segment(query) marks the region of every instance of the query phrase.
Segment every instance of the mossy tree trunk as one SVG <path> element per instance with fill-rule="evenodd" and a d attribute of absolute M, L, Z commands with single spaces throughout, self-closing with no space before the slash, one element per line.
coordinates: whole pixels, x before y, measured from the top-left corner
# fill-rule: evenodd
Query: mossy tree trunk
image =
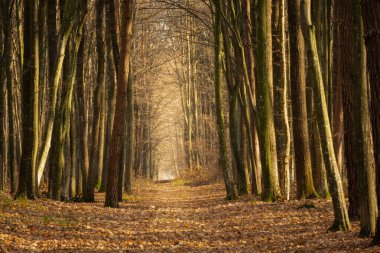
<path fill-rule="evenodd" d="M 369 98 L 368 96 L 369 88 L 367 76 L 367 63 L 364 39 L 364 32 L 360 0 L 347 1 L 352 5 L 352 13 L 350 13 L 353 18 L 353 22 L 350 27 L 354 29 L 353 33 L 354 37 L 352 40 L 354 45 L 353 55 L 348 53 L 351 48 L 345 49 L 343 45 L 350 42 L 351 38 L 342 37 L 342 53 L 344 53 L 348 64 L 354 59 L 351 72 L 354 75 L 345 75 L 345 78 L 352 77 L 352 83 L 343 82 L 346 84 L 343 88 L 348 88 L 347 93 L 342 93 L 345 100 L 345 105 L 349 105 L 353 102 L 345 115 L 351 119 L 351 125 L 354 129 L 346 131 L 346 138 L 352 136 L 351 143 L 345 146 L 350 153 L 346 152 L 347 164 L 349 159 L 351 160 L 352 169 L 356 171 L 359 187 L 360 224 L 361 228 L 360 232 L 360 236 L 374 236 L 376 227 L 376 219 L 378 214 L 376 193 L 375 170 L 375 163 L 373 153 L 373 147 L 372 136 L 370 130 Z M 343 29 L 342 36 L 348 35 Z M 356 150 L 349 149 L 357 146 Z M 342 73 L 347 73 L 343 69 Z"/>
<path fill-rule="evenodd" d="M 314 187 L 312 173 L 312 167 L 309 144 L 309 137 L 307 115 L 306 92 L 305 65 L 305 50 L 304 41 L 301 28 L 300 11 L 300 0 L 288 0 L 289 31 L 290 35 L 290 57 L 291 63 L 290 67 L 291 73 L 291 84 L 293 127 L 294 149 L 297 189 L 297 199 L 318 197 Z"/>
<path fill-rule="evenodd" d="M 321 137 L 323 156 L 328 175 L 330 188 L 332 195 L 334 214 L 334 222 L 330 229 L 333 231 L 340 231 L 349 230 L 351 226 L 349 220 L 343 188 L 338 166 L 335 155 L 327 106 L 323 79 L 318 56 L 314 27 L 311 21 L 310 12 L 310 0 L 301 0 L 301 17 L 302 29 L 305 40 L 307 51 L 308 64 L 311 69 L 311 73 L 315 81 L 314 85 L 315 99 L 316 97 L 315 103 L 317 115 L 317 119 Z"/>
<path fill-rule="evenodd" d="M 257 88 L 256 93 L 259 118 L 259 131 L 262 173 L 263 190 L 262 195 L 262 199 L 265 201 L 276 201 L 280 196 L 278 176 L 276 142 L 274 121 L 273 114 L 273 75 L 272 52 L 272 31 L 271 27 L 272 1 L 263 0 L 259 0 L 257 4 L 257 48 L 256 52 L 257 82 Z"/>
<path fill-rule="evenodd" d="M 38 185 L 40 185 L 43 174 L 48 157 L 51 146 L 53 131 L 54 124 L 56 113 L 57 102 L 59 83 L 61 76 L 63 63 L 65 56 L 66 46 L 68 42 L 71 32 L 73 28 L 74 24 L 77 20 L 76 18 L 78 9 L 76 0 L 67 0 L 65 2 L 63 12 L 64 12 L 61 29 L 58 40 L 58 45 L 57 54 L 49 54 L 49 66 L 53 68 L 48 71 L 52 71 L 49 81 L 51 84 L 51 94 L 49 116 L 47 120 L 46 135 L 43 144 L 41 148 L 41 153 L 38 162 L 37 171 L 37 175 Z M 49 43 L 49 47 L 54 47 L 50 49 L 52 50 L 56 46 Z M 48 25 L 52 21 L 49 17 Z M 49 12 L 53 10 L 49 8 Z"/>
<path fill-rule="evenodd" d="M 63 197 L 68 197 L 64 194 L 62 197 L 62 176 L 65 165 L 65 144 L 70 132 L 70 122 L 72 110 L 73 98 L 73 94 L 76 77 L 76 67 L 78 52 L 82 36 L 82 32 L 85 16 L 87 12 L 87 1 L 81 1 L 77 7 L 78 13 L 77 18 L 78 20 L 73 31 L 71 40 L 69 44 L 67 44 L 67 51 L 69 54 L 65 60 L 65 64 L 62 89 L 61 100 L 58 111 L 56 115 L 53 132 L 53 135 L 55 143 L 52 156 L 53 162 L 53 172 L 51 192 L 51 198 L 55 200 L 59 200 Z"/>
<path fill-rule="evenodd" d="M 245 109 L 244 121 L 246 126 L 248 141 L 247 145 L 248 157 L 248 161 L 251 168 L 251 190 L 253 194 L 257 195 L 261 194 L 262 189 L 261 182 L 261 171 L 262 171 L 260 155 L 260 149 L 259 145 L 257 123 L 253 122 L 255 119 L 255 113 L 257 104 L 256 93 L 255 66 L 254 58 L 253 37 L 254 30 L 253 29 L 253 15 L 252 8 L 254 8 L 254 4 L 249 0 L 242 1 L 243 15 L 243 31 L 244 49 L 246 64 L 246 79 L 245 87 L 243 87 L 241 94 L 247 94 L 243 100 Z"/>
<path fill-rule="evenodd" d="M 76 95 L 77 103 L 78 123 L 78 138 L 77 142 L 78 148 L 78 153 L 81 155 L 80 160 L 80 171 L 77 172 L 77 187 L 76 192 L 78 196 L 81 195 L 86 188 L 87 178 L 88 173 L 89 169 L 89 161 L 88 138 L 88 116 L 87 101 L 85 96 L 87 88 L 87 84 L 85 76 L 85 42 L 87 35 L 86 27 L 84 26 L 82 34 L 82 38 L 81 43 L 78 50 L 77 62 L 76 81 Z"/>
<path fill-rule="evenodd" d="M 235 199 L 236 195 L 231 175 L 231 173 L 227 151 L 226 138 L 224 118 L 223 101 L 222 92 L 223 76 L 222 69 L 223 59 L 222 48 L 223 44 L 222 39 L 222 4 L 221 0 L 217 0 L 213 3 L 215 4 L 214 39 L 214 48 L 215 54 L 214 59 L 215 63 L 215 89 L 216 107 L 217 127 L 219 143 L 219 148 L 220 164 L 223 171 L 224 181 L 226 189 L 227 199 Z"/>

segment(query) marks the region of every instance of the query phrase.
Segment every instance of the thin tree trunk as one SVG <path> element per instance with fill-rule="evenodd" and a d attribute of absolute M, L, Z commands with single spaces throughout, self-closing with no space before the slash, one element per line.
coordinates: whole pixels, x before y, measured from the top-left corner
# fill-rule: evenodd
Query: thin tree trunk
<path fill-rule="evenodd" d="M 124 191 L 129 194 L 132 193 L 133 163 L 133 155 L 135 135 L 134 130 L 134 106 L 133 85 L 133 81 L 131 77 L 129 79 L 127 93 L 127 135 L 126 158 L 126 163 L 125 180 L 125 184 Z"/>
<path fill-rule="evenodd" d="M 220 164 L 223 171 L 224 181 L 226 189 L 227 199 L 235 199 L 236 195 L 231 175 L 231 171 L 229 167 L 228 157 L 226 143 L 226 137 L 224 119 L 222 92 L 222 84 L 223 80 L 222 69 L 222 64 L 223 60 L 222 51 L 222 5 L 221 0 L 217 0 L 214 2 L 215 6 L 215 22 L 214 39 L 215 61 L 214 65 L 215 69 L 215 88 L 216 108 L 217 126 L 219 141 L 219 146 Z"/>
<path fill-rule="evenodd" d="M 83 197 L 86 202 L 94 202 L 95 198 L 94 194 L 97 175 L 99 170 L 100 160 L 99 154 L 100 146 L 100 140 L 103 138 L 100 136 L 101 128 L 103 127 L 102 122 L 102 118 L 104 118 L 102 114 L 103 106 L 102 99 L 105 94 L 105 60 L 103 28 L 103 16 L 104 4 L 103 0 L 97 0 L 96 5 L 96 36 L 97 60 L 97 75 L 95 93 L 94 91 L 93 119 L 92 140 L 91 144 L 92 144 L 90 160 L 90 164 L 86 186 L 86 189 Z"/>
<path fill-rule="evenodd" d="M 275 119 L 277 142 L 277 149 L 279 164 L 278 162 L 279 174 L 280 188 L 286 198 L 289 199 L 290 189 L 289 173 L 290 153 L 290 133 L 288 113 L 288 71 L 286 41 L 286 36 L 285 27 L 286 23 L 285 8 L 285 0 L 277 0 L 273 3 L 275 7 L 273 25 L 274 32 L 273 36 L 274 42 L 273 44 L 276 49 L 274 52 L 273 57 L 274 62 L 273 66 L 275 74 L 274 75 L 279 77 L 275 83 L 274 93 L 275 99 L 274 105 L 277 112 L 275 115 Z"/>

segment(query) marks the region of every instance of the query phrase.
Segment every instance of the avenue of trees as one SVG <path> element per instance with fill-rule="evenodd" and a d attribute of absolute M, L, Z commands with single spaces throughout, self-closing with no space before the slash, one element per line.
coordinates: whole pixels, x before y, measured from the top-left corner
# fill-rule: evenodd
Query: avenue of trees
<path fill-rule="evenodd" d="M 118 207 L 124 192 L 131 193 L 135 176 L 156 180 L 169 163 L 176 177 L 190 172 L 221 175 L 226 188 L 226 198 L 232 200 L 242 195 L 251 194 L 269 202 L 294 199 L 331 198 L 334 212 L 332 231 L 351 230 L 350 221 L 360 220 L 360 236 L 373 237 L 375 245 L 380 243 L 380 220 L 378 214 L 380 199 L 380 2 L 375 0 L 124 0 L 0 0 L 0 191 L 8 191 L 16 198 L 36 199 L 44 194 L 53 200 L 95 202 L 95 192 L 106 192 L 105 207 Z M 174 116 L 170 121 L 161 115 L 169 108 Z"/>

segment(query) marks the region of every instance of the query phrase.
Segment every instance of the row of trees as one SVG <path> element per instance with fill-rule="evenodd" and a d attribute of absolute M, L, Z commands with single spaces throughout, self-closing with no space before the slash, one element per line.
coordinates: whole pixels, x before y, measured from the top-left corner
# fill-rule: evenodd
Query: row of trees
<path fill-rule="evenodd" d="M 215 49 L 215 89 L 220 153 L 228 200 L 247 193 L 249 183 L 253 194 L 258 194 L 266 201 L 274 201 L 282 197 L 289 200 L 292 171 L 294 167 L 297 199 L 332 196 L 335 220 L 330 230 L 350 230 L 350 220 L 360 219 L 362 237 L 375 235 L 378 206 L 375 177 L 378 173 L 378 96 L 377 84 L 379 57 L 374 41 L 378 41 L 379 4 L 375 1 L 310 1 L 304 0 L 248 1 L 214 1 L 215 7 L 214 37 Z M 232 177 L 228 153 L 222 102 L 223 80 L 227 83 L 227 93 L 229 104 L 229 136 L 231 144 L 232 166 L 237 172 L 237 193 L 233 185 L 235 181 Z M 349 209 L 346 202 L 342 177 L 347 178 L 349 202 Z"/>
<path fill-rule="evenodd" d="M 2 128 L 0 139 L 0 186 L 3 191 L 7 181 L 15 197 L 26 196 L 32 200 L 40 194 L 41 185 L 47 184 L 49 197 L 56 200 L 75 199 L 94 202 L 95 189 L 106 192 L 106 206 L 117 207 L 124 191 L 131 192 L 134 174 L 156 179 L 161 169 L 171 163 L 176 171 L 219 168 L 222 172 L 228 200 L 250 192 L 266 201 L 287 200 L 293 195 L 292 182 L 296 182 L 295 198 L 332 197 L 335 217 L 331 230 L 350 230 L 350 220 L 360 220 L 362 237 L 376 235 L 374 242 L 380 241 L 380 222 L 376 225 L 380 192 L 376 192 L 380 174 L 379 78 L 380 6 L 376 0 L 328 1 L 293 0 L 191 1 L 166 0 L 154 1 L 57 0 L 42 1 L 2 0 L 0 16 L 1 61 L 0 124 Z M 173 115 L 170 123 L 164 111 L 170 107 Z M 349 202 L 347 206 L 344 183 L 347 179 Z M 165 101 L 175 101 L 174 107 L 168 106 Z M 181 116 L 175 108 L 181 108 Z"/>
<path fill-rule="evenodd" d="M 94 201 L 95 184 L 103 191 L 107 186 L 112 188 L 112 180 L 105 181 L 107 169 L 111 174 L 120 167 L 115 155 L 121 156 L 119 141 L 123 139 L 127 106 L 133 113 L 133 103 L 125 103 L 128 87 L 132 95 L 131 87 L 132 81 L 128 82 L 131 50 L 133 2 L 128 2 L 118 5 L 102 1 L 9 1 L 1 1 L 2 54 L 1 69 L 2 90 L 1 125 L 3 129 L 1 139 L 1 186 L 4 190 L 6 175 L 9 180 L 10 191 L 16 198 L 26 196 L 30 199 L 37 198 L 42 183 L 47 179 L 49 196 L 54 200 L 67 199 L 82 196 L 84 201 Z M 131 172 L 123 170 L 121 177 L 131 178 Z M 121 22 L 111 13 L 115 13 L 118 8 Z M 118 148 L 109 152 L 103 149 L 108 146 Z M 105 23 L 111 27 L 110 32 L 105 33 Z M 130 150 L 128 157 L 133 156 Z M 129 120 L 128 125 L 134 124 Z M 116 204 L 106 203 L 111 206 Z"/>
<path fill-rule="evenodd" d="M 1 177 L 0 186 L 3 191 L 7 185 L 15 198 L 26 196 L 32 200 L 43 193 L 54 200 L 73 200 L 94 201 L 95 190 L 109 192 L 106 198 L 114 201 L 106 205 L 116 206 L 121 199 L 123 190 L 131 194 L 133 176 L 141 176 L 157 179 L 163 166 L 173 165 L 177 174 L 184 168 L 207 166 L 215 167 L 217 163 L 217 149 L 212 97 L 209 92 L 213 84 L 209 75 L 212 58 L 212 29 L 207 30 L 202 38 L 195 36 L 203 27 L 188 14 L 180 17 L 190 6 L 185 4 L 171 9 L 173 2 L 129 2 L 122 4 L 117 1 L 40 1 L 30 2 L 18 1 L 1 1 L 1 79 L 3 84 L 1 96 Z M 182 110 L 171 116 L 173 120 L 169 122 L 162 112 L 167 109 L 166 100 L 174 98 L 173 94 L 181 98 L 176 106 Z M 168 139 L 163 131 L 168 125 L 174 133 Z M 207 85 L 201 86 L 197 80 L 202 77 L 207 80 Z M 159 92 L 169 87 L 175 91 L 171 94 Z M 197 42 L 207 44 L 206 48 L 196 47 Z"/>

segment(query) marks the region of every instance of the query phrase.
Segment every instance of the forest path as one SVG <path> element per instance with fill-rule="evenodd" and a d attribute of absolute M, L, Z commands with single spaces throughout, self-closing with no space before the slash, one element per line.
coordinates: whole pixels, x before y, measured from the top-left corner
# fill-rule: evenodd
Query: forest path
<path fill-rule="evenodd" d="M 307 252 L 313 251 L 332 252 L 380 252 L 380 248 L 365 248 L 371 240 L 357 238 L 358 226 L 355 222 L 353 231 L 344 233 L 325 233 L 332 220 L 331 201 L 317 201 L 317 209 L 297 209 L 304 201 L 279 202 L 271 204 L 252 200 L 246 197 L 238 201 L 224 201 L 224 186 L 219 184 L 195 187 L 182 186 L 174 183 L 158 184 L 144 184 L 140 182 L 135 187 L 135 193 L 122 203 L 119 209 L 103 208 L 104 194 L 97 194 L 97 203 L 69 203 L 55 202 L 45 199 L 34 201 L 21 200 L 13 202 L 0 193 L 0 252 L 30 251 L 47 252 L 192 252 Z"/>

